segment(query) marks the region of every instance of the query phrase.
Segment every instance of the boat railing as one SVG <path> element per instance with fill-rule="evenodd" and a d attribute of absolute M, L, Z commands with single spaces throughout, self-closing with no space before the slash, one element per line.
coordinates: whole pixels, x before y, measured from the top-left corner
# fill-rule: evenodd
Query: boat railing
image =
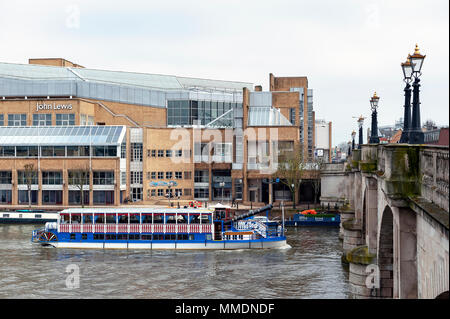
<path fill-rule="evenodd" d="M 160 224 L 156 223 L 152 224 L 148 223 L 136 224 L 108 224 L 100 223 L 102 224 L 83 223 L 79 224 L 70 223 L 66 224 L 58 224 L 58 232 L 79 233 L 211 233 L 213 230 L 213 224 L 209 223 L 201 224 L 170 224 Z"/>
<path fill-rule="evenodd" d="M 255 231 L 260 235 L 265 238 L 267 237 L 267 225 L 257 220 L 252 219 L 248 219 L 246 220 L 241 220 L 237 222 L 236 226 L 235 226 L 237 230 L 246 230 L 250 229 Z"/>

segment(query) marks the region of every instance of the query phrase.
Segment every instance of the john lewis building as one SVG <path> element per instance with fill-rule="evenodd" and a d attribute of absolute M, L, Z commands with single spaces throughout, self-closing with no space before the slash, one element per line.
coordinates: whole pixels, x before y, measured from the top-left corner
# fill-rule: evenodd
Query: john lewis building
<path fill-rule="evenodd" d="M 262 91 L 261 87 L 249 83 L 127 72 L 87 69 L 63 59 L 30 59 L 28 64 L 0 63 L 0 205 L 27 205 L 30 192 L 33 205 L 80 205 L 82 198 L 86 205 L 118 205 L 126 199 L 146 204 L 167 203 L 165 196 L 168 191 L 184 200 L 207 200 L 234 199 L 246 202 L 263 202 L 290 198 L 287 190 L 281 185 L 265 184 L 263 180 L 272 176 L 276 156 L 284 149 L 293 149 L 295 145 L 301 144 L 305 158 L 314 156 L 314 114 L 312 104 L 312 93 L 306 77 L 269 77 L 270 91 Z M 25 180 L 32 175 L 31 192 L 27 191 L 30 180 Z M 30 175 L 25 168 L 31 165 L 34 170 Z M 79 184 L 84 184 L 82 196 Z"/>

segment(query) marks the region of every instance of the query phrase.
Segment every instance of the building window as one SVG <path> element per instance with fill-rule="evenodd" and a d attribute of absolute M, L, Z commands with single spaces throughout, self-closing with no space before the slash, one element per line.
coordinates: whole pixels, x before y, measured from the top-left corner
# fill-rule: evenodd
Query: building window
<path fill-rule="evenodd" d="M 162 189 L 158 189 L 158 196 L 164 196 L 164 190 Z"/>
<path fill-rule="evenodd" d="M 164 150 L 158 150 L 158 157 L 164 157 Z"/>
<path fill-rule="evenodd" d="M 158 179 L 164 179 L 164 172 L 158 172 Z"/>
<path fill-rule="evenodd" d="M 12 172 L 10 171 L 0 171 L 0 184 L 12 184 Z"/>
<path fill-rule="evenodd" d="M 126 159 L 126 143 L 124 142 L 122 143 L 121 144 L 121 157 L 122 159 Z"/>
<path fill-rule="evenodd" d="M 117 155 L 117 147 L 115 146 L 93 146 L 93 156 L 98 157 L 116 157 Z"/>
<path fill-rule="evenodd" d="M 52 114 L 33 114 L 33 126 L 51 126 L 52 124 Z"/>
<path fill-rule="evenodd" d="M 12 202 L 12 191 L 10 190 L 0 190 L 0 203 L 5 204 L 11 204 Z"/>
<path fill-rule="evenodd" d="M 27 118 L 26 114 L 8 114 L 8 126 L 26 126 L 26 118 Z"/>
<path fill-rule="evenodd" d="M 156 196 L 156 190 L 154 189 L 151 190 L 151 195 L 152 197 Z"/>
<path fill-rule="evenodd" d="M 0 146 L 0 156 L 3 157 L 14 157 L 15 155 L 15 147 L 13 146 Z"/>
<path fill-rule="evenodd" d="M 75 125 L 75 114 L 56 114 L 56 125 L 59 126 Z"/>
<path fill-rule="evenodd" d="M 294 125 L 296 124 L 296 109 L 294 108 L 290 108 L 289 111 L 289 119 L 293 126 Z"/>
<path fill-rule="evenodd" d="M 4 115 L 2 114 L 0 114 L 0 126 L 4 126 Z"/>
<path fill-rule="evenodd" d="M 126 171 L 122 171 L 120 176 L 121 176 L 120 186 L 121 185 L 126 185 Z"/>
<path fill-rule="evenodd" d="M 96 185 L 114 185 L 114 172 L 112 171 L 94 171 L 93 180 L 93 184 Z"/>
<path fill-rule="evenodd" d="M 150 177 L 152 179 L 156 179 L 156 172 L 151 172 Z"/>
<path fill-rule="evenodd" d="M 131 143 L 131 161 L 138 162 L 142 162 L 143 158 L 142 159 L 143 145 L 142 143 Z"/>
<path fill-rule="evenodd" d="M 178 179 L 182 179 L 182 172 L 175 172 L 175 178 Z"/>
<path fill-rule="evenodd" d="M 179 197 L 183 196 L 183 194 L 182 189 L 175 189 L 175 197 Z"/>
<path fill-rule="evenodd" d="M 26 182 L 29 181 L 30 181 L 32 185 L 37 185 L 38 183 L 38 177 L 37 170 L 33 171 L 27 171 L 29 172 L 23 171 L 18 171 L 17 174 L 18 172 L 17 178 L 18 176 L 18 184 L 25 185 L 29 184 Z"/>
<path fill-rule="evenodd" d="M 172 150 L 166 150 L 165 153 L 166 151 L 166 155 L 164 156 L 168 157 L 172 157 Z"/>
<path fill-rule="evenodd" d="M 242 183 L 242 179 L 236 179 L 234 180 L 235 190 L 235 199 L 238 200 L 242 200 Z"/>
<path fill-rule="evenodd" d="M 182 152 L 183 154 L 182 150 L 176 150 L 175 153 L 175 157 L 182 157 Z"/>
<path fill-rule="evenodd" d="M 188 180 L 192 179 L 192 176 L 191 171 L 185 171 L 184 174 L 184 179 Z"/>
<path fill-rule="evenodd" d="M 81 195 L 81 191 L 77 190 L 78 191 L 69 191 L 68 194 L 69 195 L 68 198 L 69 205 L 81 205 L 81 200 L 82 202 Z M 85 205 L 89 205 L 89 191 L 85 191 L 87 190 L 83 191 L 83 200 Z"/>
<path fill-rule="evenodd" d="M 209 188 L 194 188 L 194 198 L 197 199 L 209 199 Z"/>
<path fill-rule="evenodd" d="M 166 172 L 166 179 L 172 179 L 172 172 Z"/>
<path fill-rule="evenodd" d="M 89 146 L 68 146 L 66 147 L 67 151 L 67 156 L 70 157 L 88 157 L 89 155 Z"/>
<path fill-rule="evenodd" d="M 45 204 L 62 204 L 62 191 L 58 190 L 43 190 L 42 193 L 42 203 Z"/>
<path fill-rule="evenodd" d="M 54 171 L 45 171 L 43 172 L 42 173 L 42 184 L 45 185 L 63 185 L 62 172 Z"/>
<path fill-rule="evenodd" d="M 184 195 L 187 196 L 191 196 L 191 189 L 184 189 Z"/>
<path fill-rule="evenodd" d="M 131 171 L 130 174 L 130 184 L 141 184 L 143 183 L 143 179 L 142 172 L 138 171 Z"/>
<path fill-rule="evenodd" d="M 19 204 L 28 204 L 28 190 L 19 190 L 18 193 L 18 200 Z M 38 200 L 38 191 L 36 190 L 32 190 L 30 191 L 31 195 L 31 204 L 37 204 Z"/>
<path fill-rule="evenodd" d="M 90 183 L 90 174 L 88 169 L 84 170 L 74 171 L 68 171 L 68 184 L 71 185 L 89 185 Z"/>
<path fill-rule="evenodd" d="M 94 204 L 98 204 L 109 205 L 114 204 L 114 191 L 93 191 L 93 202 Z"/>
<path fill-rule="evenodd" d="M 151 153 L 151 157 L 156 157 L 156 150 L 152 149 L 150 155 Z"/>
<path fill-rule="evenodd" d="M 138 201 L 142 201 L 143 197 L 143 189 L 141 188 L 131 188 L 131 197 L 133 202 Z"/>
<path fill-rule="evenodd" d="M 209 183 L 209 171 L 205 170 L 196 170 L 195 173 L 194 178 L 194 182 L 197 183 Z"/>

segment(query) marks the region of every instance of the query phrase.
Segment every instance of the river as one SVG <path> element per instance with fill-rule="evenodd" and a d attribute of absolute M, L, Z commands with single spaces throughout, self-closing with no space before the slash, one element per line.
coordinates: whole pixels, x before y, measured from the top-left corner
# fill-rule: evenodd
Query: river
<path fill-rule="evenodd" d="M 315 227 L 287 228 L 287 242 L 293 247 L 288 249 L 223 251 L 183 251 L 97 250 L 61 249 L 39 246 L 30 242 L 31 231 L 43 225 L 0 225 L 0 298 L 168 298 L 206 298 L 210 299 L 265 298 L 312 298 L 316 299 L 339 298 L 350 298 L 347 269 L 341 264 L 342 245 L 338 238 L 338 228 Z"/>

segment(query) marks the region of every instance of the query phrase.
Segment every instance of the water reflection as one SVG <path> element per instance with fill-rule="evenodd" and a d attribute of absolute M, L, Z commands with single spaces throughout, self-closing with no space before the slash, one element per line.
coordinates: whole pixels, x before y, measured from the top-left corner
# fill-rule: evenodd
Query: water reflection
<path fill-rule="evenodd" d="M 39 227 L 34 225 L 0 225 L 0 298 L 196 298 L 349 298 L 349 289 L 346 272 L 341 263 L 341 244 L 338 239 L 338 229 L 322 228 L 289 228 L 287 236 L 291 249 L 222 251 L 194 251 L 90 250 L 58 249 L 33 245 L 30 240 L 32 230 Z M 80 287 L 76 289 L 67 289 L 66 282 L 68 276 L 67 267 L 74 264 L 79 268 L 79 279 Z"/>

